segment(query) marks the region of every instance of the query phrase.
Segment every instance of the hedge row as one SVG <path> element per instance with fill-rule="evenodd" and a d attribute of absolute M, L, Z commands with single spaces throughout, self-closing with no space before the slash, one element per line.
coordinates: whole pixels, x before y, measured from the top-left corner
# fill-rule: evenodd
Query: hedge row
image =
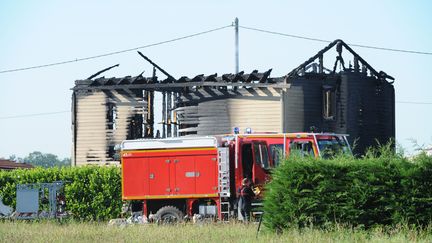
<path fill-rule="evenodd" d="M 57 181 L 68 181 L 65 186 L 66 210 L 71 213 L 73 218 L 81 220 L 105 220 L 118 217 L 120 215 L 122 203 L 121 196 L 121 184 L 120 169 L 113 167 L 69 167 L 65 168 L 49 168 L 51 169 L 38 168 L 27 170 L 0 171 L 0 195 L 3 199 L 4 203 L 15 208 L 16 202 L 16 185 L 21 184 L 42 182 L 45 183 Z"/>
<path fill-rule="evenodd" d="M 268 184 L 264 204 L 264 222 L 268 227 L 280 231 L 286 228 L 293 227 L 316 226 L 321 227 L 338 224 L 366 228 L 377 225 L 413 224 L 419 226 L 424 226 L 431 223 L 432 215 L 432 157 L 423 154 L 409 161 L 401 156 L 384 151 L 381 155 L 371 154 L 361 159 L 357 159 L 349 157 L 340 157 L 328 160 L 309 158 L 291 157 L 273 172 L 273 180 Z"/>

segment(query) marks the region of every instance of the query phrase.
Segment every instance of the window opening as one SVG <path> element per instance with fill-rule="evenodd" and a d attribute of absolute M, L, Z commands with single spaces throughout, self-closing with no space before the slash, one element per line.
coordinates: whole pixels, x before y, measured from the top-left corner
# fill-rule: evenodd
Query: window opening
<path fill-rule="evenodd" d="M 269 169 L 268 152 L 267 146 L 265 144 L 255 143 L 254 146 L 255 162 L 259 165 L 264 169 Z"/>
<path fill-rule="evenodd" d="M 275 167 L 276 167 L 280 164 L 282 159 L 284 158 L 283 151 L 283 144 L 272 144 L 268 146 L 270 147 L 270 152 L 272 159 L 274 168 Z"/>
<path fill-rule="evenodd" d="M 107 118 L 107 125 L 108 129 L 115 130 L 116 130 L 116 125 L 117 113 L 117 109 L 114 103 L 108 103 Z"/>
<path fill-rule="evenodd" d="M 333 136 L 334 137 L 324 138 L 318 138 L 318 146 L 321 152 L 321 156 L 324 158 L 330 158 L 336 155 L 341 154 L 350 154 L 350 150 L 348 145 L 343 137 Z"/>
<path fill-rule="evenodd" d="M 327 120 L 333 120 L 335 119 L 336 105 L 336 94 L 335 90 L 328 87 L 324 87 L 323 94 L 323 118 Z"/>
<path fill-rule="evenodd" d="M 307 156 L 315 156 L 314 150 L 313 149 L 313 145 L 311 141 L 294 141 L 290 143 L 290 154 L 293 155 L 297 155 L 302 157 Z"/>

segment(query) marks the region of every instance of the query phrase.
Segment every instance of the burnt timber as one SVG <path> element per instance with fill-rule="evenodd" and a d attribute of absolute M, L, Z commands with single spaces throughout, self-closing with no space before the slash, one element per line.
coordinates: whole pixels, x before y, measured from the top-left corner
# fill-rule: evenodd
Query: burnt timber
<path fill-rule="evenodd" d="M 114 146 L 127 139 L 222 134 L 231 132 L 234 126 L 243 131 L 248 127 L 257 132 L 295 132 L 315 130 L 349 134 L 351 143 L 356 142 L 355 152 L 362 155 L 368 146 L 385 143 L 395 136 L 395 122 L 393 78 L 382 71 L 378 72 L 341 40 L 336 40 L 283 77 L 270 77 L 272 69 L 262 72 L 255 70 L 249 73 L 199 75 L 192 78 L 186 77 L 175 78 L 141 53 L 139 55 L 154 66 L 152 77 L 134 76 L 115 78 L 96 77 L 117 65 L 108 68 L 98 72 L 87 79 L 76 81 L 72 97 L 73 161 L 75 165 L 117 163 Z M 324 67 L 324 57 L 332 48 L 336 49 L 336 59 L 332 70 Z M 154 132 L 154 105 L 160 108 L 162 115 L 162 131 Z M 348 66 L 342 55 L 343 48 L 353 57 Z M 161 104 L 155 104 L 154 96 L 157 91 L 162 95 Z M 168 78 L 160 80 L 156 75 L 156 69 Z"/>

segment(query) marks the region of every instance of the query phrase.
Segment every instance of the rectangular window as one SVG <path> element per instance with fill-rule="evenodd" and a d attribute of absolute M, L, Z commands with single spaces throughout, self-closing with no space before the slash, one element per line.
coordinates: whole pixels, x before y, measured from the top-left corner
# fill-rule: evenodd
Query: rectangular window
<path fill-rule="evenodd" d="M 317 141 L 321 156 L 324 158 L 330 158 L 336 155 L 341 154 L 351 154 L 351 152 L 348 145 L 345 140 L 344 137 L 340 136 L 333 136 L 329 137 L 319 137 Z"/>
<path fill-rule="evenodd" d="M 284 159 L 283 150 L 283 144 L 272 144 L 268 146 L 270 147 L 270 152 L 272 159 L 274 168 L 275 167 L 276 167 L 280 164 L 282 159 Z"/>
<path fill-rule="evenodd" d="M 259 165 L 264 169 L 269 169 L 268 152 L 266 144 L 254 143 L 253 148 L 254 146 L 255 162 Z"/>
<path fill-rule="evenodd" d="M 114 103 L 108 103 L 107 106 L 107 128 L 111 130 L 116 130 L 116 125 L 117 113 L 117 109 Z"/>
<path fill-rule="evenodd" d="M 335 119 L 336 111 L 336 93 L 334 89 L 332 87 L 328 86 L 324 86 L 323 89 L 323 109 L 322 107 L 323 113 L 323 118 L 327 120 L 333 120 Z"/>
<path fill-rule="evenodd" d="M 313 143 L 310 141 L 292 141 L 290 144 L 290 154 L 293 155 L 304 157 L 306 156 L 310 156 L 315 157 L 315 154 L 313 148 Z"/>

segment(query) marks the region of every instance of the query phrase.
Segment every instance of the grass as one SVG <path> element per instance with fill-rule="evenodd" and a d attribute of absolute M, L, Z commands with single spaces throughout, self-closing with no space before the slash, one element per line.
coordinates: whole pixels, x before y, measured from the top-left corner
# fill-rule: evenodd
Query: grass
<path fill-rule="evenodd" d="M 0 221 L 0 242 L 123 242 L 244 242 L 432 242 L 432 229 L 416 230 L 405 227 L 399 227 L 389 230 L 378 228 L 371 230 L 355 230 L 344 228 L 336 228 L 332 230 L 322 230 L 307 228 L 301 230 L 297 229 L 290 229 L 279 235 L 266 231 L 259 233 L 258 239 L 255 238 L 257 225 L 253 224 L 246 225 L 237 223 L 222 224 L 220 223 L 199 225 L 183 224 L 172 226 L 145 225 L 119 226 L 109 226 L 105 223 L 79 223 L 75 222 L 60 224 L 53 221 L 27 222 L 21 221 Z"/>

